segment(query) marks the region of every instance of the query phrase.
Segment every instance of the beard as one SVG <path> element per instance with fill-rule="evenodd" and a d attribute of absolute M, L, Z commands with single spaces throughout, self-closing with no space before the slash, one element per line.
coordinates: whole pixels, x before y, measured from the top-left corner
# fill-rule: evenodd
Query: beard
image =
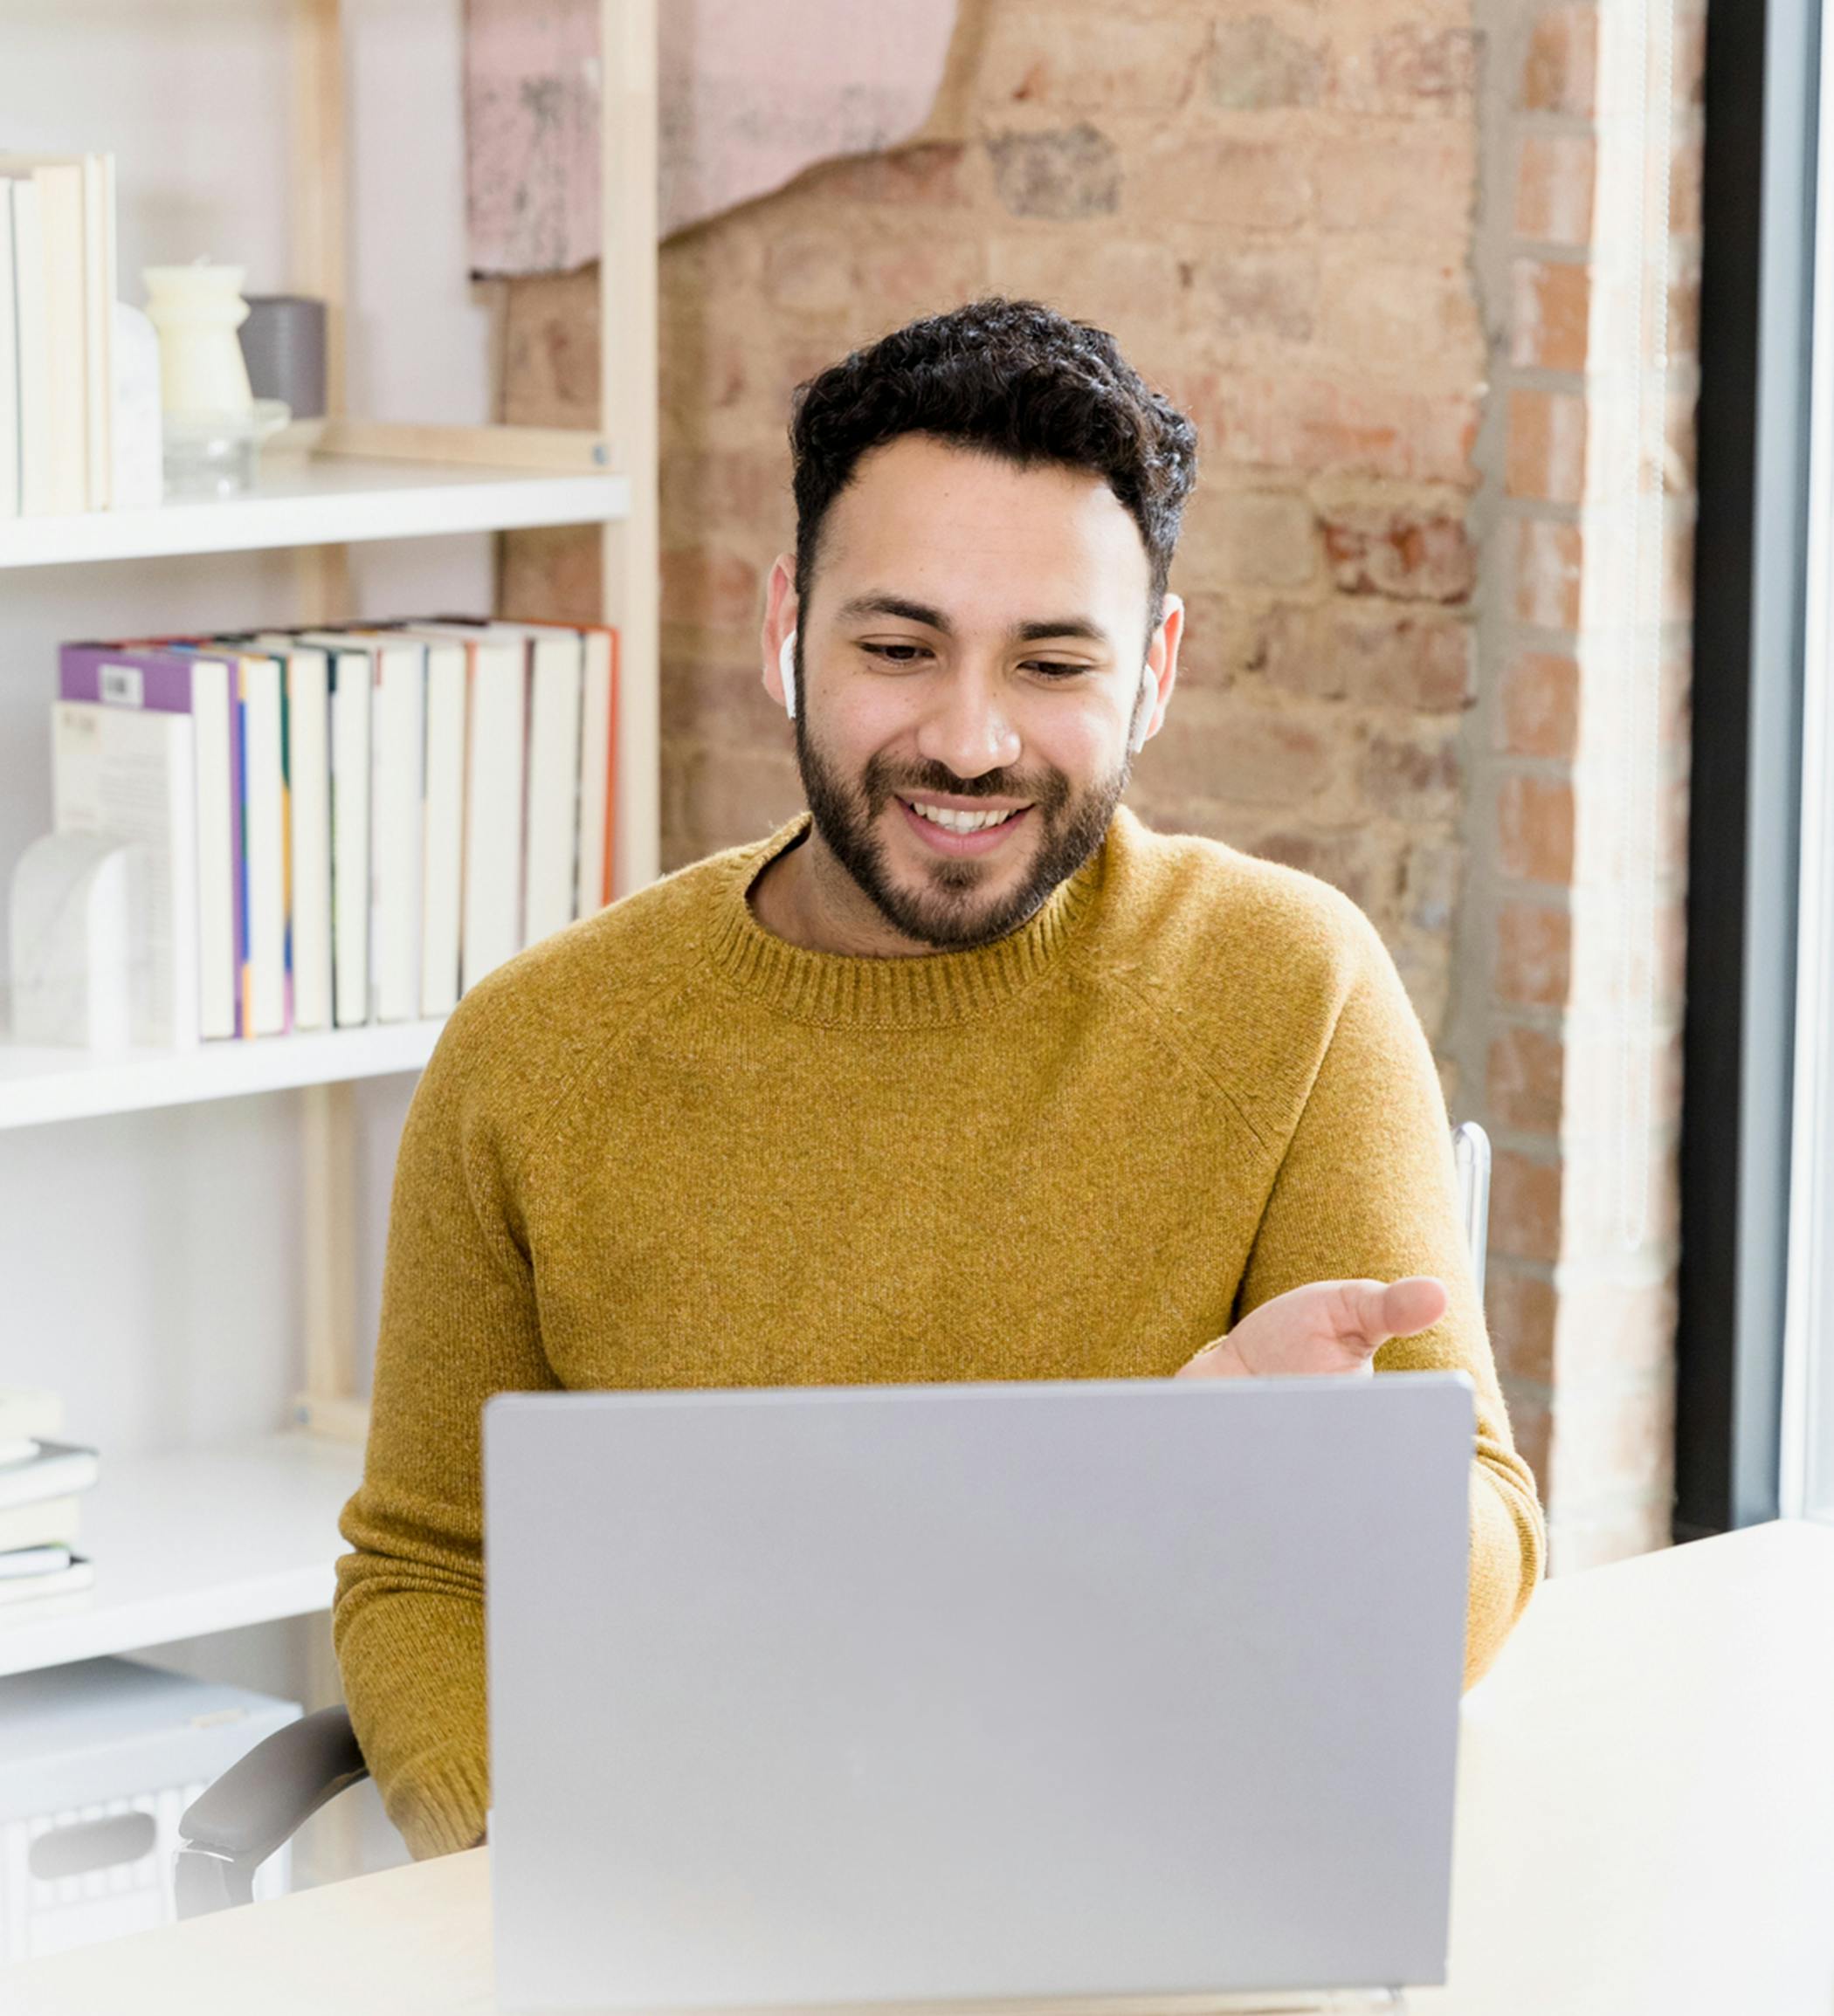
<path fill-rule="evenodd" d="M 1101 843 L 1131 774 L 1131 751 L 1124 753 L 1119 769 L 1081 790 L 1054 769 L 1034 776 L 1000 771 L 965 781 L 936 764 L 906 768 L 874 754 L 855 787 L 828 762 L 809 733 L 805 709 L 799 709 L 794 720 L 796 761 L 817 834 L 884 919 L 900 933 L 941 951 L 970 950 L 1008 936 L 1032 917 L 1057 887 L 1078 870 Z M 993 857 L 934 859 L 917 890 L 894 881 L 877 826 L 895 796 L 923 791 L 959 798 L 987 797 L 1029 800 L 1040 832 L 1018 882 L 1004 894 L 982 892 L 1007 872 Z"/>

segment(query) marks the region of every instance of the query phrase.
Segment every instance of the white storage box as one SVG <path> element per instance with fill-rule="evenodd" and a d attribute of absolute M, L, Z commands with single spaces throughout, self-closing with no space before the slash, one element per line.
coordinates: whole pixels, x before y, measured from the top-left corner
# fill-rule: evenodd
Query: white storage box
<path fill-rule="evenodd" d="M 208 1683 L 128 1660 L 107 1656 L 0 1678 L 0 1966 L 173 1921 L 173 1868 L 180 1815 L 210 1783 L 268 1734 L 300 1717 L 300 1705 L 231 1686 Z M 254 1889 L 257 1900 L 283 1893 L 288 1886 L 291 1851 L 284 1847 L 259 1870 Z"/>

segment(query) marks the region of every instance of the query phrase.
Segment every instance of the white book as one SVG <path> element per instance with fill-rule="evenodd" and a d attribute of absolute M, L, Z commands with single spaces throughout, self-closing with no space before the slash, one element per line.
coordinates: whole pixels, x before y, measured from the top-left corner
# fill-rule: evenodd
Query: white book
<path fill-rule="evenodd" d="M 85 292 L 86 264 L 83 172 L 80 162 L 59 162 L 35 169 L 33 177 L 39 189 L 49 387 L 49 512 L 53 515 L 79 513 L 86 508 L 88 457 L 86 409 Z"/>
<path fill-rule="evenodd" d="M 383 631 L 339 633 L 368 654 L 371 666 L 370 773 L 369 1013 L 373 1022 L 417 1020 L 420 1010 L 422 843 L 425 719 L 426 642 Z"/>
<path fill-rule="evenodd" d="M 338 637 L 321 635 L 309 640 L 326 646 L 329 696 L 334 1020 L 338 1028 L 365 1024 L 369 1017 L 369 931 L 372 673 L 369 654 Z"/>
<path fill-rule="evenodd" d="M 0 181 L 0 519 L 16 518 L 21 511 L 18 358 L 17 354 L 17 294 L 15 270 L 12 182 Z"/>
<path fill-rule="evenodd" d="M 9 1578 L 0 1582 L 0 1603 L 24 1605 L 31 1601 L 74 1593 L 91 1587 L 95 1580 L 93 1564 L 85 1557 L 72 1556 L 69 1565 L 63 1570 L 37 1576 Z"/>
<path fill-rule="evenodd" d="M 522 945 L 528 946 L 573 922 L 576 903 L 577 797 L 584 653 L 579 632 L 557 626 L 497 622 L 486 626 L 487 635 L 521 639 L 527 653 L 528 726 L 525 782 L 525 830 Z"/>
<path fill-rule="evenodd" d="M 243 650 L 236 652 L 234 664 L 244 765 L 243 788 L 247 912 L 247 945 L 244 981 L 246 1036 L 284 1034 L 287 1027 L 286 968 L 286 819 L 283 736 L 282 667 L 271 655 Z"/>
<path fill-rule="evenodd" d="M 19 388 L 18 403 L 20 515 L 44 516 L 52 510 L 51 372 L 41 196 L 35 179 L 10 181 L 13 226 L 17 363 Z"/>
<path fill-rule="evenodd" d="M 526 747 L 527 682 L 526 646 L 520 637 L 497 636 L 484 625 L 440 623 L 416 625 L 418 633 L 457 639 L 465 649 L 467 685 L 460 987 L 465 991 L 520 949 L 522 942 L 524 752 Z"/>
<path fill-rule="evenodd" d="M 255 640 L 282 660 L 286 702 L 290 967 L 293 990 L 292 1028 L 300 1031 L 326 1030 L 333 1026 L 332 836 L 328 653 L 321 647 L 304 644 L 286 633 L 263 633 Z"/>
<path fill-rule="evenodd" d="M 136 1042 L 180 1048 L 196 1043 L 200 1031 L 197 821 L 193 724 L 189 715 L 61 700 L 52 709 L 52 817 L 56 831 L 113 835 L 143 844 L 147 882 L 143 941 L 134 948 L 131 980 L 132 1022 Z"/>
<path fill-rule="evenodd" d="M 99 1474 L 99 1455 L 93 1447 L 44 1441 L 38 1455 L 31 1462 L 0 1470 L 0 1511 L 71 1496 L 92 1487 Z"/>
<path fill-rule="evenodd" d="M 424 770 L 421 985 L 420 1014 L 427 1018 L 445 1015 L 456 1005 L 459 993 L 464 871 L 464 815 L 468 654 L 462 641 L 412 624 L 403 626 L 402 635 L 424 643 L 426 649 L 426 698 Z"/>
<path fill-rule="evenodd" d="M 74 1492 L 68 1492 L 10 1506 L 0 1507 L 0 1552 L 64 1544 L 72 1545 L 80 1537 L 81 1500 Z"/>
<path fill-rule="evenodd" d="M 113 322 L 116 292 L 115 194 L 114 156 L 111 154 L 84 155 L 81 164 L 85 210 L 84 349 L 87 501 L 89 509 L 107 509 L 113 504 L 114 413 Z"/>

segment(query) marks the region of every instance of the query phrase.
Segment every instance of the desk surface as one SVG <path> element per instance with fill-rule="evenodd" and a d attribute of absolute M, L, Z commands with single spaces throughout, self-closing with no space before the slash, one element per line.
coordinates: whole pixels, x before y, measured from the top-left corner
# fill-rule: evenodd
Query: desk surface
<path fill-rule="evenodd" d="M 1768 1524 L 1546 1585 L 1495 1667 L 1464 1703 L 1450 1985 L 1410 1997 L 1410 2016 L 1834 2016 L 1834 1527 Z M 324 1888 L 26 1965 L 0 1976 L 0 2010 L 24 2016 L 493 2016 L 487 1850 L 479 1850 Z"/>

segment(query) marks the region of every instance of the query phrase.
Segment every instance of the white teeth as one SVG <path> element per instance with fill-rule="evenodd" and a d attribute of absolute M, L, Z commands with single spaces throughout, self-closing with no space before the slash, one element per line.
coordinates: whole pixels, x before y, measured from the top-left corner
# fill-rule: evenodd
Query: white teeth
<path fill-rule="evenodd" d="M 910 808 L 920 816 L 949 830 L 960 833 L 975 831 L 1002 822 L 1017 815 L 1008 811 L 994 811 L 977 813 L 914 804 Z"/>

